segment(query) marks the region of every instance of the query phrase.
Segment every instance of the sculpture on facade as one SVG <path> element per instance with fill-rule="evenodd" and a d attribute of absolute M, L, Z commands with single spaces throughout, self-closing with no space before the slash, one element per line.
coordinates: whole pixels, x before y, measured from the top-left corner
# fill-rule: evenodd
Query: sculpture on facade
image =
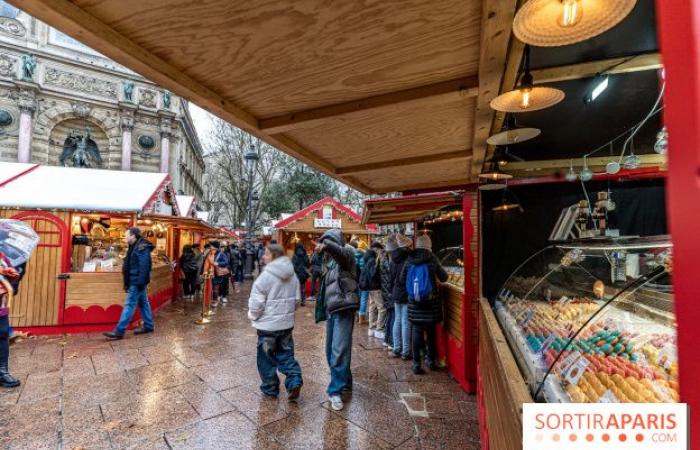
<path fill-rule="evenodd" d="M 64 142 L 63 151 L 59 160 L 61 165 L 85 168 L 92 168 L 102 166 L 102 161 L 97 144 L 91 137 L 90 128 L 86 126 L 84 135 L 77 130 L 73 130 Z"/>
<path fill-rule="evenodd" d="M 133 102 L 133 95 L 134 85 L 133 81 L 129 80 L 125 80 L 123 83 L 123 88 L 124 100 L 129 102 Z"/>
<path fill-rule="evenodd" d="M 171 94 L 169 91 L 165 90 L 163 92 L 163 108 L 166 110 L 170 110 L 171 106 Z"/>
<path fill-rule="evenodd" d="M 32 81 L 33 79 L 37 63 L 35 58 L 33 54 L 27 54 L 22 55 L 22 75 L 23 73 L 22 79 L 26 81 Z"/>

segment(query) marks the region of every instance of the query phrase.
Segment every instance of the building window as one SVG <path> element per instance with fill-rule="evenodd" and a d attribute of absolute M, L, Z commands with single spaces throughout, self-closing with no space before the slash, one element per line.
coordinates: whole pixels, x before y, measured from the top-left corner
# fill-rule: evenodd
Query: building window
<path fill-rule="evenodd" d="M 3 17 L 15 18 L 17 17 L 19 13 L 19 9 L 9 4 L 5 1 L 0 0 L 0 16 Z"/>

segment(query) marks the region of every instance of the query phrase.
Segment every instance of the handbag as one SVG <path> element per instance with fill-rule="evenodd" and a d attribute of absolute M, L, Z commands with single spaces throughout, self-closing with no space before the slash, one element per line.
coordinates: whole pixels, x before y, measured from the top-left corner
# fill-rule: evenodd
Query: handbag
<path fill-rule="evenodd" d="M 230 271 L 227 267 L 223 267 L 215 266 L 215 273 L 217 277 L 224 277 L 230 275 Z"/>

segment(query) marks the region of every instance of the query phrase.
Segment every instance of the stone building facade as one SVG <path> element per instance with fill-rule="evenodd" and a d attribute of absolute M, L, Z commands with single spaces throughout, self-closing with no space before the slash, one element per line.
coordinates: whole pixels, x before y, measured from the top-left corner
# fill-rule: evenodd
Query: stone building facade
<path fill-rule="evenodd" d="M 44 164 L 170 173 L 176 192 L 201 198 L 204 163 L 201 145 L 193 126 L 186 102 L 135 73 L 6 3 L 0 0 L 0 161 L 14 161 Z"/>

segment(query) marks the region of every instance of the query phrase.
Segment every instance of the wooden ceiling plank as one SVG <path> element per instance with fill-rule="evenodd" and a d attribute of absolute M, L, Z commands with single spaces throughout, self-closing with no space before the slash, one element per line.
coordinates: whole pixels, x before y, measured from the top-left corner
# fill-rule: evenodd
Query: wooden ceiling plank
<path fill-rule="evenodd" d="M 259 120 L 260 129 L 270 134 L 282 133 L 299 127 L 317 123 L 325 119 L 341 116 L 367 110 L 384 107 L 401 103 L 435 97 L 450 96 L 459 96 L 463 98 L 476 97 L 478 90 L 478 77 L 470 76 L 400 91 L 370 97 L 332 105 L 311 109 Z"/>
<path fill-rule="evenodd" d="M 592 77 L 598 73 L 617 74 L 631 73 L 635 72 L 658 69 L 663 67 L 660 53 L 656 52 L 629 57 L 621 57 L 570 65 L 535 70 L 531 71 L 536 84 L 550 83 Z"/>
<path fill-rule="evenodd" d="M 253 135 L 324 173 L 332 177 L 336 176 L 333 166 L 291 139 L 283 135 L 272 136 L 260 131 L 258 125 L 258 119 L 155 55 L 147 51 L 68 0 L 9 0 L 15 5 L 34 17 L 45 22 L 134 71 Z M 364 193 L 371 192 L 365 185 L 348 184 Z"/>
<path fill-rule="evenodd" d="M 412 184 L 408 183 L 394 186 L 381 186 L 372 189 L 378 193 L 404 192 L 413 191 L 417 191 L 425 189 L 450 188 L 458 188 L 467 185 L 469 182 L 466 177 L 461 179 L 449 180 L 432 182 L 428 182 Z"/>
<path fill-rule="evenodd" d="M 467 158 L 471 157 L 471 150 L 458 150 L 460 151 L 447 152 L 421 156 L 398 159 L 373 163 L 343 167 L 336 169 L 336 174 L 341 175 L 385 169 L 427 163 Z"/>
<path fill-rule="evenodd" d="M 480 83 L 474 122 L 473 157 L 471 164 L 471 175 L 473 180 L 480 172 L 486 155 L 487 146 L 486 139 L 490 136 L 494 114 L 489 105 L 492 99 L 499 94 L 504 76 L 504 71 L 509 55 L 508 46 L 511 39 L 512 29 L 512 24 L 518 0 L 484 0 L 482 13 L 480 59 L 479 68 L 479 77 Z"/>

